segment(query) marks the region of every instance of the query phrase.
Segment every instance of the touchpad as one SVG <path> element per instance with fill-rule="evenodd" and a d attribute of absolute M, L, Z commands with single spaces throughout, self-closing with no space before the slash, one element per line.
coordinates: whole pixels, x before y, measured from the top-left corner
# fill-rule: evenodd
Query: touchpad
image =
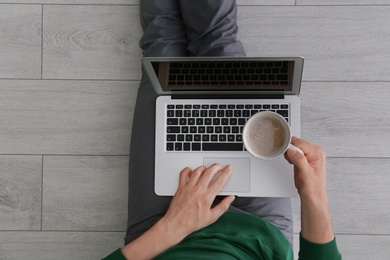
<path fill-rule="evenodd" d="M 203 163 L 205 167 L 210 167 L 212 164 L 217 163 L 224 167 L 228 164 L 232 166 L 232 173 L 227 181 L 221 191 L 226 192 L 250 192 L 250 158 L 231 158 L 205 157 Z M 217 173 L 215 177 L 219 176 L 220 173 Z"/>

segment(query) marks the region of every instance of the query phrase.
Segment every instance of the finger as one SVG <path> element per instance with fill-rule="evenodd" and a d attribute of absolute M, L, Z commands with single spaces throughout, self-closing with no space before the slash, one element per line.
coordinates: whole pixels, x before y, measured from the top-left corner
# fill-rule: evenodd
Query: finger
<path fill-rule="evenodd" d="M 232 167 L 229 165 L 227 165 L 222 171 L 221 173 L 214 181 L 210 186 L 211 191 L 212 189 L 213 194 L 217 195 L 225 184 L 229 178 L 232 172 Z"/>
<path fill-rule="evenodd" d="M 304 153 L 308 161 L 317 160 L 322 158 L 325 153 L 322 148 L 316 145 L 312 144 L 311 143 L 296 137 L 293 137 L 291 143 L 296 146 L 300 148 Z"/>
<path fill-rule="evenodd" d="M 224 198 L 218 205 L 211 209 L 211 214 L 213 215 L 214 221 L 218 219 L 223 214 L 228 210 L 232 202 L 233 202 L 235 198 L 236 197 L 232 195 Z"/>
<path fill-rule="evenodd" d="M 198 184 L 200 178 L 203 173 L 206 169 L 206 167 L 202 166 L 201 166 L 197 168 L 191 172 L 189 182 L 187 182 L 191 185 L 195 185 Z"/>
<path fill-rule="evenodd" d="M 291 144 L 292 144 L 301 149 L 304 153 L 306 155 L 310 154 L 310 153 L 318 148 L 316 145 L 312 144 L 309 142 L 294 136 L 292 139 Z"/>
<path fill-rule="evenodd" d="M 214 164 L 205 170 L 205 171 L 201 177 L 202 178 L 198 182 L 207 187 L 208 187 L 212 179 L 216 173 L 222 170 L 222 166 L 218 164 Z"/>
<path fill-rule="evenodd" d="M 297 151 L 289 148 L 285 154 L 286 159 L 292 164 L 300 171 L 306 170 L 309 166 L 308 162 L 305 156 L 301 153 Z"/>
<path fill-rule="evenodd" d="M 192 171 L 190 168 L 187 167 L 185 168 L 180 172 L 179 179 L 179 188 L 180 186 L 184 186 L 188 183 L 190 175 Z"/>

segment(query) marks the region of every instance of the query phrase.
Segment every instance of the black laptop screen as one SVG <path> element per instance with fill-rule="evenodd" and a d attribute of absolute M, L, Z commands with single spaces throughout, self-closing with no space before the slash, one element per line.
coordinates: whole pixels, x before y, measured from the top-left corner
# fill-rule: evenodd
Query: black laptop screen
<path fill-rule="evenodd" d="M 236 60 L 208 61 L 195 61 L 166 61 L 152 62 L 153 68 L 163 91 L 183 91 L 206 90 L 215 91 L 241 91 L 245 90 L 252 91 L 292 91 L 294 68 L 294 61 L 269 60 L 255 61 Z"/>

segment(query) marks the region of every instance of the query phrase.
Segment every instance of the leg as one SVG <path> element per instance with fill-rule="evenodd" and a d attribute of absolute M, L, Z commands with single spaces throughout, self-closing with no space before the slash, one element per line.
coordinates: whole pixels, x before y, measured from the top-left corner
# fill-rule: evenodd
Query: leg
<path fill-rule="evenodd" d="M 185 30 L 179 5 L 177 0 L 140 0 L 141 19 L 141 23 L 144 30 L 144 34 L 140 41 L 140 46 L 144 52 L 144 56 L 154 57 L 155 56 L 165 56 L 169 57 L 182 56 L 187 56 L 187 40 L 185 34 Z"/>
<path fill-rule="evenodd" d="M 159 197 L 154 192 L 154 167 L 155 107 L 155 103 L 157 96 L 147 76 L 143 73 L 137 99 L 133 122 L 133 127 L 130 151 L 129 174 L 128 220 L 128 226 L 125 241 L 126 245 L 141 235 L 152 226 L 166 213 L 172 197 Z M 181 22 L 180 11 L 176 0 L 146 0 L 141 2 L 141 15 L 145 30 L 144 35 L 140 41 L 140 45 L 144 52 L 145 56 L 187 56 L 187 42 L 184 33 L 183 26 Z"/>
<path fill-rule="evenodd" d="M 246 56 L 243 45 L 236 39 L 237 29 L 237 12 L 235 0 L 201 0 L 195 1 L 181 0 L 180 3 L 184 22 L 186 26 L 186 34 L 189 42 L 188 49 L 193 55 L 200 56 Z M 228 211 L 247 213 L 255 215 L 267 220 L 279 228 L 290 242 L 292 245 L 293 237 L 293 219 L 290 198 L 245 198 L 238 197 Z M 218 203 L 219 199 L 215 201 Z"/>
<path fill-rule="evenodd" d="M 189 43 L 188 46 L 188 51 L 195 56 L 245 56 L 245 51 L 241 42 L 236 39 L 238 29 L 237 24 L 237 8 L 235 0 L 201 0 L 195 1 L 181 0 L 179 1 L 183 18 L 186 28 L 186 35 Z"/>

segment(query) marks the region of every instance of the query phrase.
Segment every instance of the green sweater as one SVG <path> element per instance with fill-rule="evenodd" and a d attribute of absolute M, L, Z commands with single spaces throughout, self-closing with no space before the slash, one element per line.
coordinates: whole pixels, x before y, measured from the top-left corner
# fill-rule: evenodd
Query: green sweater
<path fill-rule="evenodd" d="M 192 259 L 221 259 L 225 260 L 232 259 L 276 259 L 285 260 L 294 258 L 293 251 L 288 241 L 280 230 L 267 221 L 256 216 L 245 214 L 227 212 L 218 221 L 211 225 L 190 235 L 179 244 L 169 249 L 156 258 L 157 260 Z M 308 259 L 323 260 L 335 260 L 342 259 L 334 239 L 330 243 L 321 245 L 312 243 L 300 236 L 300 246 L 299 259 L 304 260 Z M 125 259 L 119 249 L 103 259 L 108 260 L 120 260 Z"/>

